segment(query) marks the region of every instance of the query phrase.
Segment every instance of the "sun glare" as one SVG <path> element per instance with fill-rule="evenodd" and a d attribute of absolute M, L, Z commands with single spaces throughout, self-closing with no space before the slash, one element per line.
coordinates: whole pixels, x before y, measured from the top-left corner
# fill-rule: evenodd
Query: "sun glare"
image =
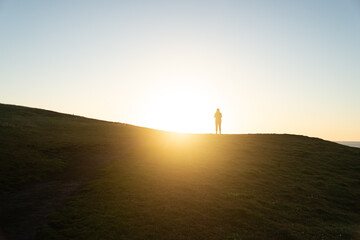
<path fill-rule="evenodd" d="M 216 108 L 209 97 L 204 92 L 199 89 L 194 89 L 193 86 L 175 86 L 173 87 L 166 88 L 158 92 L 156 96 L 152 97 L 148 103 L 145 125 L 157 129 L 185 133 L 210 133 L 213 129 L 213 112 L 215 112 Z"/>

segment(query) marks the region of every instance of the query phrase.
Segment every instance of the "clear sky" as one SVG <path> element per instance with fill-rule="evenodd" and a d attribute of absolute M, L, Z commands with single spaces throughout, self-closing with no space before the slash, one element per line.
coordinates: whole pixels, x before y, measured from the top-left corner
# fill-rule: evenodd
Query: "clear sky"
<path fill-rule="evenodd" d="M 0 2 L 0 102 L 42 108 L 95 118 L 161 129 L 188 132 L 214 132 L 214 112 L 219 107 L 223 115 L 223 133 L 288 133 L 312 136 L 332 140 L 360 140 L 360 2 L 355 0 L 289 0 L 179 1 L 72 1 L 68 0 L 18 1 L 4 1 Z"/>

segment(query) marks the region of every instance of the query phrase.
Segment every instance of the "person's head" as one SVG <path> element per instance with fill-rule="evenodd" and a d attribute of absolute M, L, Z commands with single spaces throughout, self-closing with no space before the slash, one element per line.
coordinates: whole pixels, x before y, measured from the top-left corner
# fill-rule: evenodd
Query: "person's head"
<path fill-rule="evenodd" d="M 216 111 L 219 112 L 220 111 L 218 107 Z"/>

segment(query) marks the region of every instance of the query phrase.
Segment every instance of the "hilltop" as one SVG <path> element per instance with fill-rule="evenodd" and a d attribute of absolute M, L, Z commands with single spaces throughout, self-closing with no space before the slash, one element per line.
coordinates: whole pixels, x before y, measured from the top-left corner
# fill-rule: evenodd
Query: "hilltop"
<path fill-rule="evenodd" d="M 237 239 L 360 239 L 360 149 L 345 146 L 317 138 L 293 135 L 262 134 L 228 135 L 217 136 L 212 134 L 176 134 L 123 124 L 103 121 L 49 111 L 11 105 L 0 104 L 0 238 L 9 239 Z"/>

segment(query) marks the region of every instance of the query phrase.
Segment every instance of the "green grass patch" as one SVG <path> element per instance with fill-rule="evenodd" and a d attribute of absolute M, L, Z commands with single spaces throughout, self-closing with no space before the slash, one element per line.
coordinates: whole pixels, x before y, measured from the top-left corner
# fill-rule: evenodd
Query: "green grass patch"
<path fill-rule="evenodd" d="M 5 105 L 0 105 L 0 161 L 0 185 L 3 192 L 15 192 L 23 186 L 49 181 L 55 176 L 62 176 L 61 181 L 87 175 L 86 182 L 62 206 L 50 211 L 45 224 L 39 224 L 36 239 L 43 239 L 229 239 L 358 239 L 360 226 L 360 149 L 348 147 L 316 138 L 291 135 L 221 135 L 174 134 L 126 125 L 99 121 L 34 109 Z"/>

